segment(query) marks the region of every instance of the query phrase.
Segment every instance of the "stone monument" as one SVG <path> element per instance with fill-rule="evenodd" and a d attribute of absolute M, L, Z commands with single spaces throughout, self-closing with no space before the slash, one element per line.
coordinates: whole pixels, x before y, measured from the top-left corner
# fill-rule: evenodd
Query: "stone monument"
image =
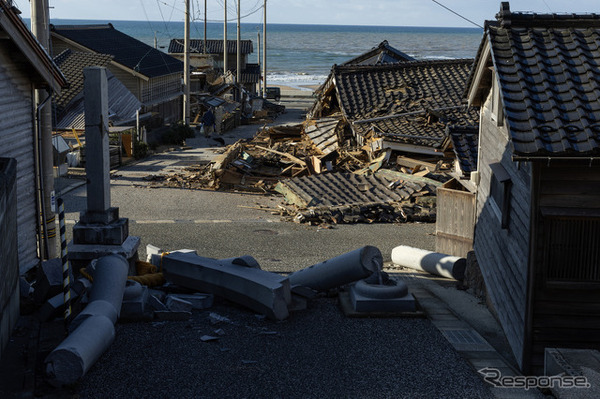
<path fill-rule="evenodd" d="M 88 265 L 91 260 L 110 254 L 117 254 L 126 258 L 129 263 L 130 274 L 134 274 L 138 248 L 140 243 L 140 237 L 129 236 L 128 225 L 128 219 L 119 217 L 119 209 L 110 205 L 110 164 L 108 126 L 108 96 L 106 72 L 105 68 L 97 67 L 89 67 L 84 69 L 84 85 L 86 169 L 87 211 L 81 212 L 79 221 L 73 228 L 73 238 L 69 246 L 68 256 L 75 270 Z"/>

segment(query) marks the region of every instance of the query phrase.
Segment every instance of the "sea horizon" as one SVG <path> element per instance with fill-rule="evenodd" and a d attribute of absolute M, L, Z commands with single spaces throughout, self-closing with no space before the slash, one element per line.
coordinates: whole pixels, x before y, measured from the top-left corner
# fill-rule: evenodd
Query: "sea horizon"
<path fill-rule="evenodd" d="M 333 65 L 340 64 L 378 46 L 384 39 L 393 47 L 417 59 L 441 59 L 474 58 L 483 34 L 483 29 L 472 27 L 377 26 L 366 25 L 285 24 L 277 23 L 267 23 L 267 83 L 286 85 L 300 88 L 307 85 L 317 85 L 324 82 Z M 160 50 L 167 52 L 170 39 L 183 39 L 184 25 L 183 21 L 152 21 L 69 19 L 51 19 L 50 23 L 58 25 L 101 24 L 110 23 L 118 30 L 133 37 L 150 46 L 154 46 L 155 37 Z M 262 23 L 241 23 L 241 39 L 252 40 L 254 51 L 248 58 L 249 63 L 262 63 L 262 55 L 259 61 L 257 41 L 260 33 L 262 46 Z M 207 39 L 223 39 L 223 24 L 218 22 L 207 22 Z M 204 36 L 204 21 L 194 21 L 190 29 L 192 38 L 201 40 Z M 235 40 L 237 33 L 236 23 L 227 23 L 229 40 Z"/>

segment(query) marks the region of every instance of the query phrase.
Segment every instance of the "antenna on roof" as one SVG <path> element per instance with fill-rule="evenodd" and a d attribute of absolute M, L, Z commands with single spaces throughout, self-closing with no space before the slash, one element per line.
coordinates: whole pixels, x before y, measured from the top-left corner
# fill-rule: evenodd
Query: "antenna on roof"
<path fill-rule="evenodd" d="M 465 17 L 454 11 L 448 7 L 435 0 L 431 0 L 435 3 L 447 10 L 463 19 L 476 26 L 482 29 L 484 29 L 483 26 L 480 25 Z"/>

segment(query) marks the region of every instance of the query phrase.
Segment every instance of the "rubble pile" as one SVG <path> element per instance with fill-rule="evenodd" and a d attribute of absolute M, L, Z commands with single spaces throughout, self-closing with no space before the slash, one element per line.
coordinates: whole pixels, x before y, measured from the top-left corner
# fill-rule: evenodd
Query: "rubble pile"
<path fill-rule="evenodd" d="M 183 172 L 161 176 L 152 175 L 147 178 L 154 187 L 161 186 L 192 189 L 232 190 L 268 194 L 283 193 L 287 203 L 277 211 L 284 219 L 302 223 L 318 224 L 327 223 L 396 223 L 416 221 L 435 222 L 435 188 L 448 179 L 447 173 L 453 164 L 442 159 L 433 162 L 400 156 L 393 158 L 393 152 L 388 149 L 374 149 L 369 142 L 362 147 L 338 146 L 344 135 L 333 122 L 327 125 L 328 137 L 319 130 L 323 125 L 307 122 L 295 126 L 264 127 L 250 140 L 241 140 L 225 148 L 216 160 L 210 164 L 186 167 Z M 334 201 L 316 203 L 310 199 L 296 200 L 300 198 L 326 198 L 333 195 Z M 299 186 L 313 187 L 305 193 Z M 313 188 L 323 186 L 314 192 Z M 339 144 L 332 147 L 333 142 Z"/>

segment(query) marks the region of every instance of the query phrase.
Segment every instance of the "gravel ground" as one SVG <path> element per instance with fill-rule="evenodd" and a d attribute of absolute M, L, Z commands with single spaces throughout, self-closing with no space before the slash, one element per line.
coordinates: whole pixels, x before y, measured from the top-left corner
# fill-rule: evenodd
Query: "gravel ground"
<path fill-rule="evenodd" d="M 73 392 L 84 398 L 491 398 L 489 389 L 467 362 L 456 353 L 429 320 L 406 318 L 376 319 L 347 319 L 336 305 L 336 299 L 323 297 L 311 300 L 307 310 L 294 313 L 284 323 L 258 319 L 253 313 L 219 301 L 209 311 L 196 311 L 190 321 L 174 322 L 147 322 L 118 324 L 115 342 L 87 374 Z M 216 334 L 218 328 L 225 332 L 218 341 L 204 342 L 199 337 Z M 230 320 L 212 325 L 210 312 L 226 317 Z"/>

